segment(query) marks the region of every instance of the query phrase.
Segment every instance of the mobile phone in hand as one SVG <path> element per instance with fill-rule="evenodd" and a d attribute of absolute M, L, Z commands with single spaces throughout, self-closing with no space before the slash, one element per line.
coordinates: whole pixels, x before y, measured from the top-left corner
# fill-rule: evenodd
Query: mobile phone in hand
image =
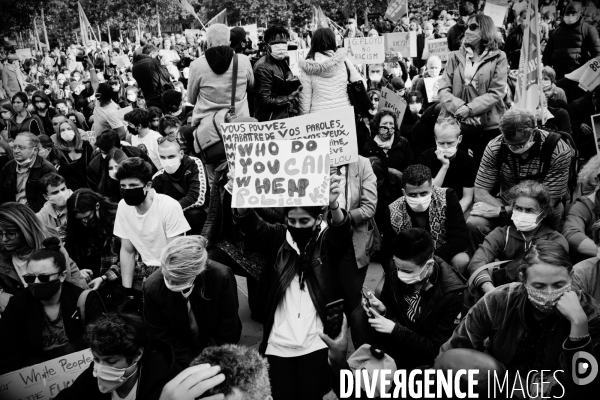
<path fill-rule="evenodd" d="M 326 305 L 326 319 L 323 332 L 331 338 L 336 339 L 340 334 L 343 322 L 343 311 L 344 301 L 345 300 L 341 299 L 330 303 Z"/>

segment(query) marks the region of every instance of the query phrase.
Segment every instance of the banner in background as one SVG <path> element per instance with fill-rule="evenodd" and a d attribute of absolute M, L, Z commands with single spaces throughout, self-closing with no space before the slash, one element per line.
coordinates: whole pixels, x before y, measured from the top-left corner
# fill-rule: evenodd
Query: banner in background
<path fill-rule="evenodd" d="M 383 36 L 379 36 L 377 37 L 349 38 L 344 39 L 344 45 L 348 50 L 347 58 L 356 65 L 361 64 L 376 64 L 385 62 L 385 45 Z"/>
<path fill-rule="evenodd" d="M 408 0 L 392 0 L 389 4 L 388 8 L 386 10 L 385 14 L 385 18 L 393 22 L 396 22 L 401 19 L 403 15 L 408 14 Z"/>
<path fill-rule="evenodd" d="M 443 62 L 447 61 L 449 56 L 450 52 L 448 48 L 447 38 L 441 38 L 439 39 L 428 39 L 427 42 L 428 46 L 429 56 L 438 56 L 441 60 Z"/>
<path fill-rule="evenodd" d="M 15 52 L 20 58 L 22 60 L 24 60 L 29 59 L 33 57 L 30 48 L 26 48 L 24 49 L 16 49 Z"/>
<path fill-rule="evenodd" d="M 125 55 L 120 55 L 122 56 L 117 56 L 113 57 L 113 61 L 116 67 L 119 68 L 127 68 L 132 65 L 129 59 L 129 56 Z"/>
<path fill-rule="evenodd" d="M 0 399 L 5 400 L 23 400 L 27 399 L 44 400 L 49 400 L 57 396 L 60 391 L 70 386 L 77 377 L 93 363 L 93 357 L 90 349 L 87 349 L 25 368 L 0 376 Z"/>
<path fill-rule="evenodd" d="M 398 53 L 401 53 L 402 57 L 417 57 L 416 39 L 417 35 L 416 32 L 396 32 L 394 33 L 388 33 L 384 34 L 385 52 L 385 62 L 394 62 L 398 61 Z"/>
<path fill-rule="evenodd" d="M 238 143 L 235 149 L 235 174 L 232 198 L 232 208 L 252 208 L 298 206 L 323 206 L 328 204 L 329 196 L 330 165 L 329 158 L 329 140 L 325 138 L 315 139 L 273 140 Z"/>
<path fill-rule="evenodd" d="M 391 90 L 387 88 L 382 88 L 381 96 L 378 107 L 378 111 L 379 111 L 385 108 L 392 109 L 397 115 L 398 121 L 398 125 L 401 125 L 407 107 L 407 103 L 404 98 L 398 95 Z"/>
<path fill-rule="evenodd" d="M 484 7 L 483 14 L 489 16 L 495 22 L 493 23 L 498 27 L 504 26 L 504 22 L 508 8 L 500 5 L 493 4 L 488 1 Z"/>
<path fill-rule="evenodd" d="M 199 29 L 185 29 L 184 31 L 184 35 L 187 36 L 191 36 L 195 37 L 199 36 L 202 31 Z"/>

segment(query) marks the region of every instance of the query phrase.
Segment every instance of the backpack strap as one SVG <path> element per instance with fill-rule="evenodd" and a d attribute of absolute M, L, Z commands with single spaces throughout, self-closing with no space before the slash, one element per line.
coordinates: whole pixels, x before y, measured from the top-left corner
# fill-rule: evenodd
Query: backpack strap
<path fill-rule="evenodd" d="M 346 67 L 347 77 L 347 81 L 351 83 L 352 83 L 350 79 L 350 73 L 349 68 L 346 62 L 347 61 L 344 61 L 345 69 Z"/>
<path fill-rule="evenodd" d="M 549 170 L 552 159 L 552 155 L 556 147 L 561 139 L 561 135 L 557 133 L 553 132 L 548 132 L 548 135 L 542 146 L 540 153 L 540 171 L 541 179 L 544 180 Z"/>
<path fill-rule="evenodd" d="M 230 109 L 231 114 L 235 115 L 235 110 L 236 88 L 237 84 L 238 64 L 238 55 L 234 53 L 233 60 L 232 81 L 232 91 Z M 214 119 L 213 117 L 213 121 L 214 123 Z"/>
<path fill-rule="evenodd" d="M 511 262 L 513 260 L 506 260 L 502 261 L 498 261 L 486 264 L 480 267 L 471 274 L 467 283 L 467 290 L 471 295 L 475 295 L 474 290 L 475 288 L 473 287 L 474 281 L 480 273 L 487 270 L 488 273 L 491 279 L 494 270 L 499 269 L 501 265 Z"/>
<path fill-rule="evenodd" d="M 81 318 L 82 323 L 85 325 L 86 323 L 86 319 L 85 306 L 89 293 L 93 291 L 98 298 L 101 304 L 104 313 L 105 311 L 106 313 L 106 308 L 103 302 L 101 297 L 97 291 L 92 289 L 85 289 L 79 296 L 77 302 L 77 307 L 80 312 Z"/>

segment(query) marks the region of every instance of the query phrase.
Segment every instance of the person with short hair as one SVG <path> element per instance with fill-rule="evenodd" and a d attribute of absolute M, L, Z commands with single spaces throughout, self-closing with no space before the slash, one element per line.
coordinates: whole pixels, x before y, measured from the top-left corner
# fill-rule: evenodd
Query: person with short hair
<path fill-rule="evenodd" d="M 147 329 L 141 318 L 130 314 L 111 314 L 103 315 L 86 328 L 85 339 L 91 350 L 94 362 L 75 379 L 70 386 L 61 390 L 54 399 L 59 400 L 100 399 L 117 399 L 158 400 L 165 385 L 180 372 L 180 368 L 173 362 L 173 353 L 170 347 L 161 341 L 150 340 Z"/>
<path fill-rule="evenodd" d="M 403 196 L 391 203 L 387 210 L 386 226 L 382 227 L 383 237 L 382 259 L 386 262 L 392 256 L 395 238 L 398 234 L 411 228 L 421 228 L 429 232 L 432 237 L 435 248 L 435 255 L 459 270 L 463 270 L 468 265 L 468 257 L 465 253 L 468 246 L 468 240 L 463 212 L 455 192 L 450 188 L 443 188 L 433 185 L 431 170 L 427 167 L 416 163 L 406 168 L 402 175 Z"/>
<path fill-rule="evenodd" d="M 65 179 L 60 175 L 56 173 L 48 173 L 41 178 L 39 182 L 39 188 L 44 197 L 47 201 L 42 208 L 36 215 L 41 223 L 51 228 L 55 229 L 60 233 L 62 227 L 66 225 L 67 217 L 66 207 L 68 198 L 72 195 L 73 191 L 67 188 Z"/>
<path fill-rule="evenodd" d="M 208 259 L 208 253 L 206 249 L 206 240 L 201 236 L 192 235 L 173 239 L 162 251 L 160 257 L 161 268 L 153 273 L 144 283 L 144 307 L 143 314 L 150 336 L 167 342 L 173 349 L 176 362 L 183 367 L 187 366 L 197 353 L 212 345 L 221 345 L 225 343 L 237 343 L 241 337 L 242 325 L 237 312 L 239 306 L 236 280 L 232 271 L 226 266 Z"/>
<path fill-rule="evenodd" d="M 440 354 L 455 348 L 466 348 L 484 352 L 495 358 L 504 365 L 509 373 L 508 381 L 526 377 L 533 370 L 548 370 L 549 384 L 542 385 L 536 379 L 544 397 L 563 396 L 570 398 L 591 398 L 600 388 L 600 380 L 596 379 L 588 385 L 579 385 L 575 369 L 578 356 L 583 352 L 589 353 L 594 359 L 598 359 L 597 348 L 600 341 L 600 307 L 590 295 L 580 290 L 572 290 L 573 268 L 567 250 L 553 241 L 542 240 L 530 246 L 523 256 L 518 275 L 520 281 L 501 286 L 488 293 L 470 309 L 449 340 L 440 347 Z M 515 386 L 532 387 L 522 381 Z M 560 369 L 565 373 L 557 374 Z"/>
<path fill-rule="evenodd" d="M 146 153 L 158 171 L 161 169 L 161 164 L 158 152 L 158 140 L 163 137 L 158 132 L 154 131 L 149 128 L 150 118 L 148 111 L 144 109 L 135 109 L 125 115 L 125 120 L 127 123 L 129 132 L 132 134 L 131 139 L 132 146 L 136 146 Z"/>
<path fill-rule="evenodd" d="M 97 99 L 93 114 L 93 128 L 96 137 L 106 130 L 112 129 L 116 131 L 121 139 L 124 140 L 126 136 L 126 130 L 122 120 L 119 115 L 119 107 L 112 99 L 112 95 L 113 91 L 110 85 L 106 83 L 100 83 L 95 95 Z"/>

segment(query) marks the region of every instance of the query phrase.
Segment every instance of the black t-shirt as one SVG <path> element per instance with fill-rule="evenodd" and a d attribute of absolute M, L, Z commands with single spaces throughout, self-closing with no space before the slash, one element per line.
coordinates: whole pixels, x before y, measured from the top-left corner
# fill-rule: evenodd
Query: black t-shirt
<path fill-rule="evenodd" d="M 443 187 L 452 188 L 456 193 L 460 201 L 463 195 L 463 188 L 470 188 L 474 187 L 475 178 L 477 173 L 474 162 L 472 157 L 468 155 L 465 151 L 459 149 L 454 157 L 451 161 L 443 183 Z M 435 154 L 436 148 L 430 148 L 419 155 L 417 163 L 430 167 L 433 179 L 437 175 L 443 165 L 437 158 Z"/>

